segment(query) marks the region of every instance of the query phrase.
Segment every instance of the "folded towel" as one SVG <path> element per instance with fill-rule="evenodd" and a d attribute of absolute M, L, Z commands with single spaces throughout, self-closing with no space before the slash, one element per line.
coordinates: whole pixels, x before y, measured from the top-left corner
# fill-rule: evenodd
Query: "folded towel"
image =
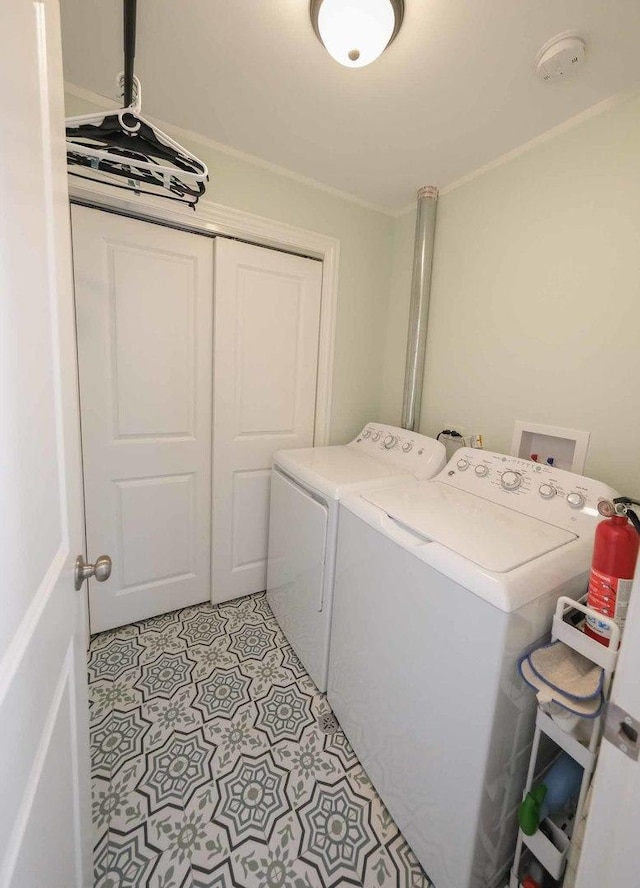
<path fill-rule="evenodd" d="M 550 685 L 537 674 L 532 668 L 529 657 L 525 655 L 518 664 L 520 673 L 527 684 L 537 691 L 538 700 L 540 704 L 555 703 L 572 713 L 582 718 L 595 718 L 600 714 L 604 701 L 602 693 L 588 699 L 577 699 L 564 694 L 556 688 Z"/>
<path fill-rule="evenodd" d="M 604 670 L 595 663 L 561 641 L 555 641 L 550 644 L 536 649 L 530 653 L 528 657 L 531 667 L 541 680 L 564 695 L 575 700 L 588 700 L 601 695 L 604 678 Z"/>

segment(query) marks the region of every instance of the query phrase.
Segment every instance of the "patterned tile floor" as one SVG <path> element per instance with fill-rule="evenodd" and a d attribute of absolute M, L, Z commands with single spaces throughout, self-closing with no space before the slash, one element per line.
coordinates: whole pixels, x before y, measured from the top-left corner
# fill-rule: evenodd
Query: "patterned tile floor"
<path fill-rule="evenodd" d="M 89 656 L 95 888 L 331 888 L 350 885 L 384 888 L 429 888 L 430 884 L 369 781 L 342 732 L 324 734 L 317 725 L 317 716 L 330 710 L 279 629 L 263 593 L 218 606 L 197 605 L 93 637 Z"/>

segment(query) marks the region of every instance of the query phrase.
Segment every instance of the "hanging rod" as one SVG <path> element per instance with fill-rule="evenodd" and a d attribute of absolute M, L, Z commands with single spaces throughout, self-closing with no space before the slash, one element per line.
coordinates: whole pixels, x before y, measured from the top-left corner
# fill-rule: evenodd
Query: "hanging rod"
<path fill-rule="evenodd" d="M 137 0 L 124 0 L 123 13 L 124 39 L 124 106 L 128 107 L 133 104 L 134 90 L 134 68 L 136 37 L 136 14 Z"/>

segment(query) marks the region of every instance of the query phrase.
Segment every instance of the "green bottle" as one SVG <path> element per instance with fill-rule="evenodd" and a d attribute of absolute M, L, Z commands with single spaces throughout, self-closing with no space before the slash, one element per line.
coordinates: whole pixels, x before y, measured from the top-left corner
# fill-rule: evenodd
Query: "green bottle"
<path fill-rule="evenodd" d="M 521 830 L 525 835 L 530 836 L 537 832 L 540 821 L 540 813 L 543 802 L 547 793 L 547 787 L 543 784 L 538 784 L 526 795 L 518 810 L 518 820 Z"/>

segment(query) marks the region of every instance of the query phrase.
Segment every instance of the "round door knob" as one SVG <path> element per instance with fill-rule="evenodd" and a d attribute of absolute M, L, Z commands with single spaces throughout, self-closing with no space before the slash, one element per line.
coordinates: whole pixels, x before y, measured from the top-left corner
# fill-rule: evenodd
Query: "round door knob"
<path fill-rule="evenodd" d="M 374 434 L 373 432 L 372 439 L 373 441 L 377 441 L 379 440 L 381 436 L 379 432 L 375 432 Z"/>
<path fill-rule="evenodd" d="M 567 496 L 567 502 L 571 508 L 577 509 L 582 508 L 585 502 L 585 497 L 577 491 L 572 491 Z"/>
<path fill-rule="evenodd" d="M 76 560 L 74 573 L 75 589 L 79 591 L 84 580 L 93 577 L 99 582 L 104 582 L 110 578 L 112 567 L 112 562 L 110 557 L 106 555 L 99 556 L 93 564 L 85 562 L 83 556 L 79 555 Z"/>
<path fill-rule="evenodd" d="M 509 490 L 514 490 L 519 488 L 522 482 L 522 477 L 519 473 L 509 470 L 503 473 L 501 477 L 501 484 L 504 489 Z"/>
<path fill-rule="evenodd" d="M 475 467 L 475 474 L 480 477 L 485 477 L 488 473 L 489 470 L 487 466 L 483 465 L 479 465 Z"/>
<path fill-rule="evenodd" d="M 457 466 L 459 470 L 464 471 L 469 467 L 469 463 L 467 459 L 462 458 L 457 461 Z"/>
<path fill-rule="evenodd" d="M 540 496 L 547 499 L 551 499 L 555 496 L 557 492 L 555 488 L 551 485 L 546 483 L 542 483 L 539 488 L 539 492 Z"/>
<path fill-rule="evenodd" d="M 397 442 L 397 437 L 392 435 L 388 435 L 384 440 L 383 444 L 384 444 L 385 449 L 392 449 Z"/>
<path fill-rule="evenodd" d="M 410 452 L 411 451 L 413 446 L 412 442 L 405 442 L 402 446 L 402 451 L 406 453 Z"/>

